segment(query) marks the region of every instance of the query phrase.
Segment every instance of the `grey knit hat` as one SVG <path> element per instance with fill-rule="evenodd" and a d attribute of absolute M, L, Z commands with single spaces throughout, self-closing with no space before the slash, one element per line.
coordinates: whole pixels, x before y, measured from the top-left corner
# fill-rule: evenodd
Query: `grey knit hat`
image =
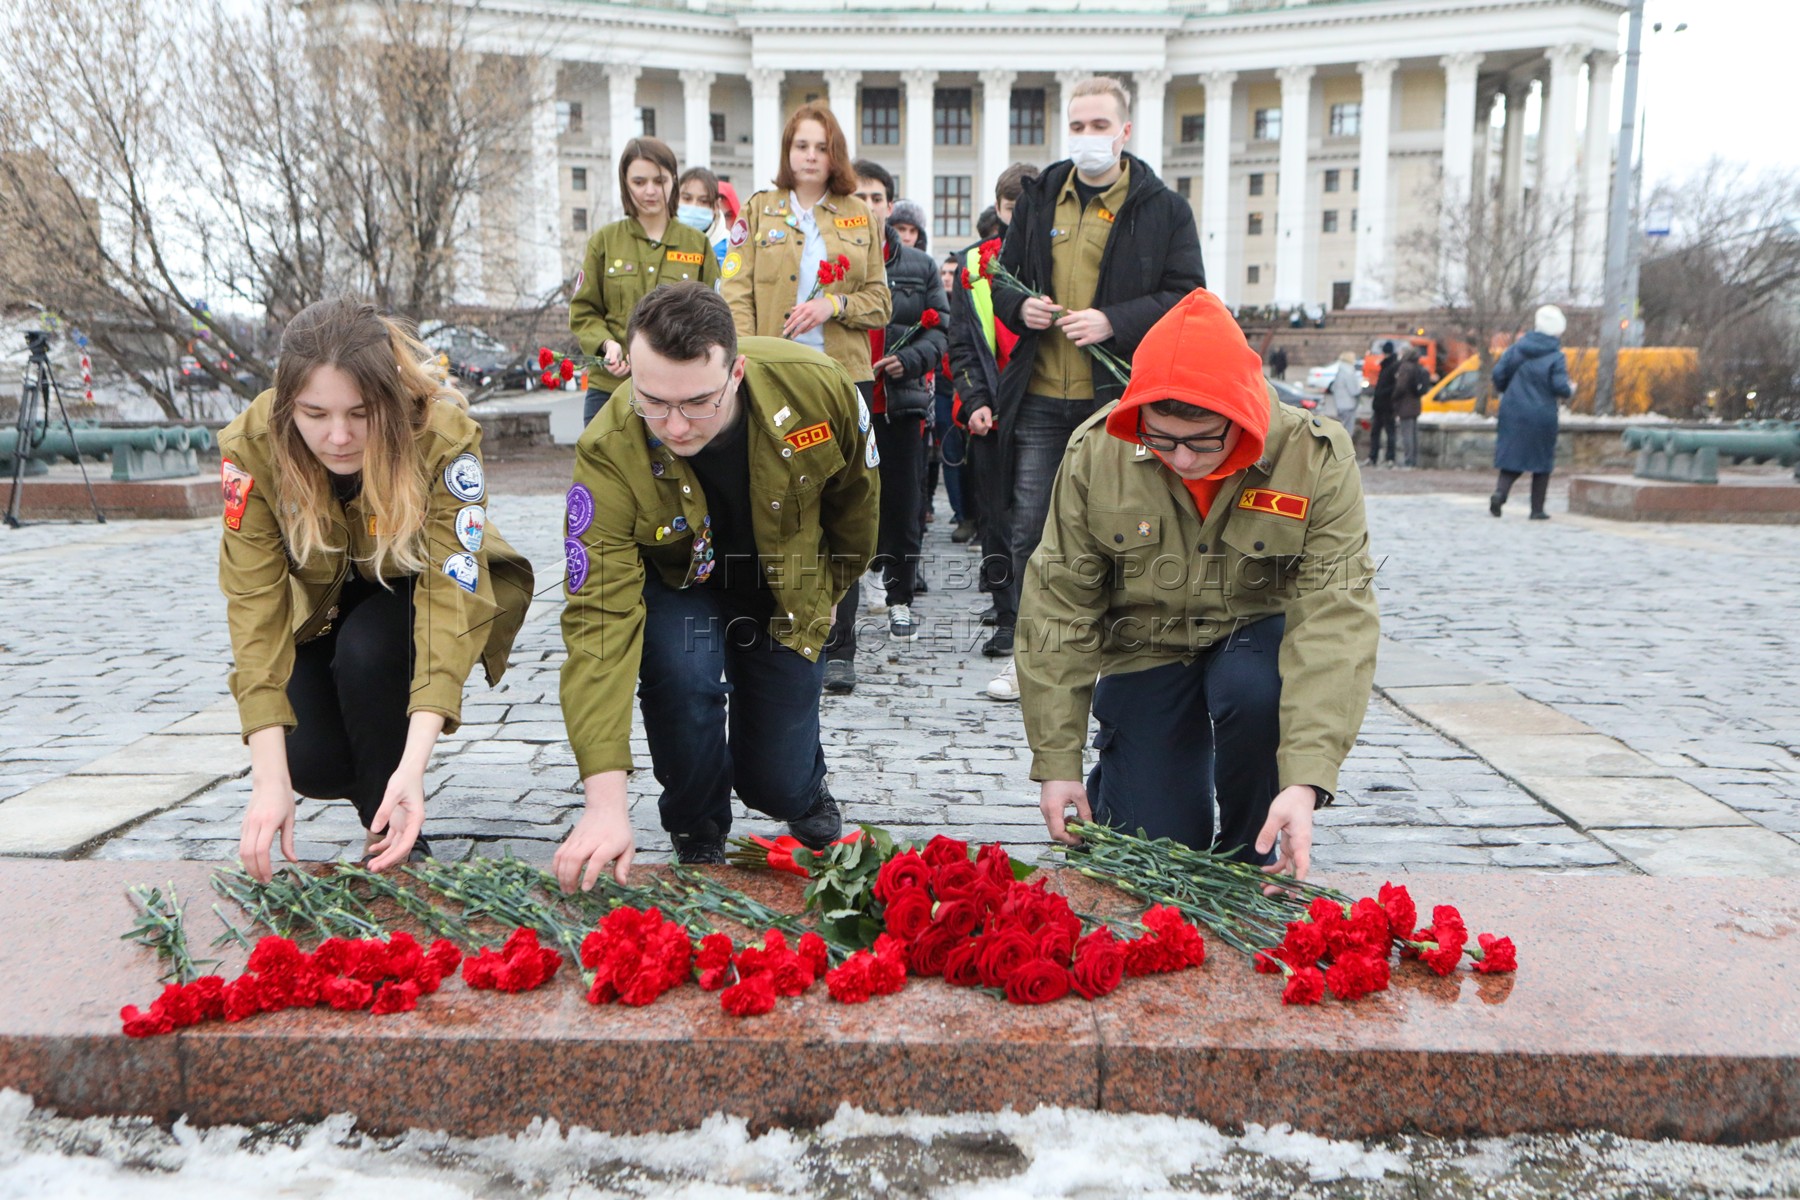
<path fill-rule="evenodd" d="M 907 224 L 918 230 L 919 235 L 917 249 L 927 249 L 929 225 L 922 207 L 914 201 L 902 199 L 894 204 L 888 218 L 888 224 Z"/>

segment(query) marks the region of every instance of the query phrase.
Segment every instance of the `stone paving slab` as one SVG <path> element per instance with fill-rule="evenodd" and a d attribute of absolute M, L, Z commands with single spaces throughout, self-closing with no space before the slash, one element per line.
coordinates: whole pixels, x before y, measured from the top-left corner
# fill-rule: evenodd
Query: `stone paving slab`
<path fill-rule="evenodd" d="M 1652 874 L 1663 876 L 1736 876 L 1800 878 L 1800 849 L 1792 838 L 1759 826 L 1688 829 L 1615 829 L 1594 831 L 1594 836 L 1613 851 Z"/>
<path fill-rule="evenodd" d="M 162 773 L 145 775 L 111 774 L 100 776 L 72 775 L 42 783 L 0 802 L 0 854 L 63 856 L 128 823 L 171 807 L 199 793 L 215 781 L 216 775 L 196 773 Z"/>
<path fill-rule="evenodd" d="M 1524 776 L 1519 781 L 1539 799 L 1583 829 L 1667 828 L 1750 825 L 1749 819 L 1735 809 L 1678 780 L 1663 778 L 1635 778 Z"/>
<path fill-rule="evenodd" d="M 1344 1138 L 1410 1131 L 1489 1136 L 1524 1131 L 1607 1129 L 1627 1136 L 1735 1141 L 1800 1135 L 1800 1033 L 1790 1003 L 1800 988 L 1800 884 L 1784 881 L 1554 878 L 1494 873 L 1411 879 L 1420 903 L 1457 902 L 1475 928 L 1507 932 L 1521 948 L 1517 975 L 1436 977 L 1415 962 L 1397 965 L 1392 989 L 1351 1005 L 1283 1007 L 1278 983 L 1216 941 L 1202 970 L 1135 980 L 1091 1007 L 1070 999 L 1038 1008 L 1012 1006 L 932 980 L 912 980 L 902 995 L 851 1008 L 812 992 L 752 1021 L 722 1015 L 716 996 L 685 988 L 644 1009 L 587 1006 L 570 972 L 534 994 L 472 993 L 454 978 L 415 1012 L 382 1018 L 320 1010 L 281 1013 L 139 1041 L 118 1033 L 118 1007 L 154 996 L 158 971 L 150 951 L 122 942 L 128 884 L 173 882 L 192 910 L 209 895 L 206 866 L 192 863 L 0 863 L 0 939 L 35 970 L 0 973 L 0 1081 L 70 1115 L 138 1113 L 205 1124 L 316 1119 L 351 1106 L 367 1129 L 440 1128 L 468 1135 L 513 1132 L 539 1118 L 621 1132 L 693 1127 L 717 1110 L 752 1115 L 758 1125 L 816 1126 L 846 1102 L 874 1112 L 990 1111 L 1053 1104 L 1198 1117 L 1223 1127 L 1283 1123 Z M 797 908 L 800 885 L 787 877 L 720 870 L 770 903 Z M 1080 909 L 1126 912 L 1125 897 L 1072 875 L 1055 879 Z M 1376 875 L 1341 880 L 1358 893 L 1380 883 Z M 243 952 L 231 949 L 222 969 L 235 972 Z"/>

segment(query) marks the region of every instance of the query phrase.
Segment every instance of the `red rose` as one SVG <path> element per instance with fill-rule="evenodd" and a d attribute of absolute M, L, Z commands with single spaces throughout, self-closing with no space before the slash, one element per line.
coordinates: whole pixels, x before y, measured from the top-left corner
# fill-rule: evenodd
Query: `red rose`
<path fill-rule="evenodd" d="M 941 314 L 936 309 L 926 309 L 921 316 L 920 325 L 927 330 L 938 327 L 942 320 Z"/>
<path fill-rule="evenodd" d="M 549 347 L 540 347 L 538 354 L 538 364 L 541 369 L 546 369 L 550 367 L 555 359 L 555 354 Z"/>
<path fill-rule="evenodd" d="M 1008 978 L 1005 988 L 1007 1001 L 1016 1004 L 1041 1004 L 1051 1002 L 1067 994 L 1071 987 L 1068 969 L 1046 959 L 1038 958 L 1023 963 Z"/>
<path fill-rule="evenodd" d="M 1030 935 L 1019 929 L 1008 929 L 984 934 L 978 941 L 978 970 L 983 986 L 994 988 L 1004 988 L 1012 973 L 1021 965 L 1035 956 L 1035 944 Z"/>
<path fill-rule="evenodd" d="M 1385 882 L 1378 891 L 1378 902 L 1386 912 L 1391 936 L 1396 939 L 1406 940 L 1413 938 L 1417 917 L 1416 906 L 1405 886 L 1398 886 Z"/>
<path fill-rule="evenodd" d="M 932 925 L 909 947 L 907 955 L 908 968 L 916 975 L 929 977 L 942 975 L 950 953 L 958 947 L 969 943 L 967 932 L 959 933 L 949 927 L 941 925 Z"/>
<path fill-rule="evenodd" d="M 923 888 L 909 888 L 900 891 L 887 901 L 884 912 L 884 922 L 886 930 L 908 943 L 918 937 L 931 923 L 933 903 L 929 895 Z"/>
<path fill-rule="evenodd" d="M 773 1009 L 776 996 L 776 982 L 773 973 L 764 972 L 752 976 L 720 992 L 720 1006 L 725 1012 L 742 1017 L 765 1014 Z"/>
<path fill-rule="evenodd" d="M 955 937 L 966 938 L 973 934 L 980 921 L 981 915 L 971 901 L 960 899 L 940 901 L 932 918 L 932 927 L 948 929 Z"/>
<path fill-rule="evenodd" d="M 942 974 L 945 981 L 953 986 L 972 987 L 981 983 L 978 961 L 978 944 L 973 941 L 964 941 L 951 950 L 945 961 Z"/>
<path fill-rule="evenodd" d="M 969 863 L 969 850 L 966 842 L 941 835 L 935 835 L 921 853 L 922 860 L 934 868 L 941 868 L 954 863 Z"/>
<path fill-rule="evenodd" d="M 891 857 L 878 871 L 873 893 L 877 900 L 887 902 L 899 891 L 906 888 L 927 888 L 932 882 L 932 869 L 915 850 Z"/>
<path fill-rule="evenodd" d="M 1477 939 L 1481 951 L 1473 963 L 1475 971 L 1482 973 L 1500 973 L 1516 971 L 1516 949 L 1511 939 L 1483 932 Z"/>
<path fill-rule="evenodd" d="M 828 993 L 835 1002 L 855 1004 L 867 1002 L 873 994 L 870 968 L 874 960 L 867 952 L 858 952 L 844 963 L 826 974 Z"/>
<path fill-rule="evenodd" d="M 1036 934 L 1038 955 L 1067 968 L 1074 955 L 1077 938 L 1062 924 L 1046 924 Z"/>
<path fill-rule="evenodd" d="M 935 868 L 931 883 L 931 890 L 935 897 L 941 901 L 957 899 L 973 900 L 983 881 L 975 865 L 966 859 L 952 861 Z"/>
<path fill-rule="evenodd" d="M 1015 882 L 1011 860 L 1002 846 L 997 843 L 991 843 L 979 849 L 975 860 L 979 873 L 994 884 L 1003 889 L 1011 888 Z"/>
<path fill-rule="evenodd" d="M 1287 981 L 1282 998 L 1284 1004 L 1308 1005 L 1317 1003 L 1323 998 L 1325 986 L 1324 975 L 1315 967 L 1307 967 L 1296 970 Z"/>
<path fill-rule="evenodd" d="M 1109 993 L 1117 988 L 1124 977 L 1125 965 L 1125 951 L 1108 930 L 1103 928 L 1086 936 L 1078 943 L 1071 972 L 1071 983 L 1078 994 L 1090 1000 Z"/>
<path fill-rule="evenodd" d="M 394 981 L 384 985 L 375 997 L 371 1010 L 374 1014 L 383 1015 L 415 1010 L 420 993 L 415 984 L 405 981 Z"/>

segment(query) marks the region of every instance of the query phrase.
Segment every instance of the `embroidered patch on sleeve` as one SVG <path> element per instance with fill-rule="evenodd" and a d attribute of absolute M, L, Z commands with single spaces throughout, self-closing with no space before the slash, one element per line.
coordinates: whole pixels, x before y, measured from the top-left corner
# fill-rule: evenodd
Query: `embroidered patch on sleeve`
<path fill-rule="evenodd" d="M 1310 506 L 1310 498 L 1276 491 L 1270 489 L 1250 488 L 1243 492 L 1238 503 L 1240 509 L 1261 512 L 1280 516 L 1299 521 L 1305 520 Z"/>
<path fill-rule="evenodd" d="M 228 460 L 221 460 L 222 487 L 225 508 L 224 519 L 227 527 L 235 531 L 240 530 L 248 499 L 254 483 L 253 475 Z"/>
<path fill-rule="evenodd" d="M 832 434 L 828 423 L 821 422 L 814 425 L 796 430 L 785 437 L 785 441 L 798 450 L 804 450 L 831 440 Z"/>

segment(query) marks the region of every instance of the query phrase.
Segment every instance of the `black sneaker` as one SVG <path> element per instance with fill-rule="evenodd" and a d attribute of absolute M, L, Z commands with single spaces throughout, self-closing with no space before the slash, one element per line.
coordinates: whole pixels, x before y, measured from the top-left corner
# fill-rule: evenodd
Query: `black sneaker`
<path fill-rule="evenodd" d="M 833 659 L 827 661 L 824 674 L 823 689 L 834 694 L 848 694 L 854 691 L 857 682 L 853 662 L 847 659 Z"/>
<path fill-rule="evenodd" d="M 725 848 L 725 838 L 706 834 L 673 834 L 672 838 L 677 862 L 686 865 L 722 865 L 726 863 Z"/>
<path fill-rule="evenodd" d="M 1503 499 L 1498 493 L 1494 493 L 1490 497 L 1488 509 L 1491 516 L 1498 518 L 1502 516 Z"/>
<path fill-rule="evenodd" d="M 995 632 L 982 647 L 982 653 L 986 658 L 1007 657 L 1013 653 L 1014 639 L 1014 627 L 1002 625 L 996 628 Z"/>
<path fill-rule="evenodd" d="M 1529 519 L 1534 520 L 1546 520 L 1550 519 L 1550 514 L 1546 511 L 1539 510 L 1530 513 Z"/>
<path fill-rule="evenodd" d="M 841 836 L 843 823 L 839 806 L 825 785 L 821 784 L 813 804 L 806 813 L 788 824 L 789 833 L 810 849 L 821 850 Z"/>

